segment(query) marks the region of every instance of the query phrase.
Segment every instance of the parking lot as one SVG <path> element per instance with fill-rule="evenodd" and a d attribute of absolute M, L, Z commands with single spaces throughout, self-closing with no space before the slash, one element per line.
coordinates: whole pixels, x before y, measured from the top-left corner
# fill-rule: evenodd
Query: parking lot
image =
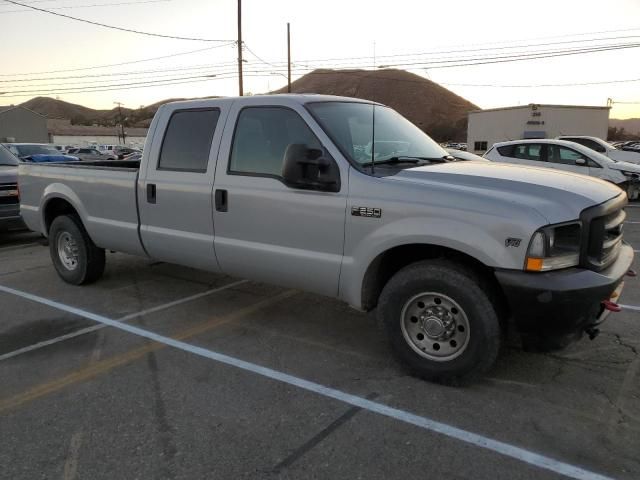
<path fill-rule="evenodd" d="M 0 462 L 2 479 L 80 478 L 449 478 L 454 479 L 640 478 L 640 298 L 639 279 L 628 277 L 621 301 L 628 308 L 610 317 L 595 341 L 584 340 L 558 353 L 526 353 L 510 339 L 490 376 L 468 387 L 454 388 L 424 382 L 407 375 L 393 358 L 373 318 L 330 299 L 120 254 L 108 254 L 106 276 L 96 284 L 77 288 L 64 283 L 56 275 L 42 241 L 35 234 L 23 233 L 0 236 Z M 628 208 L 626 240 L 640 250 L 640 207 Z"/>

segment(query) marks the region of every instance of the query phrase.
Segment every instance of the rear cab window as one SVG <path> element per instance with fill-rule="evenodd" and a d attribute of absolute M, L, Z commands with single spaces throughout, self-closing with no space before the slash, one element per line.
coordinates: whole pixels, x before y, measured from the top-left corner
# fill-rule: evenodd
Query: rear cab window
<path fill-rule="evenodd" d="M 202 173 L 207 171 L 211 145 L 221 111 L 215 107 L 206 109 L 184 110 L 176 110 L 170 117 L 162 144 L 157 166 L 157 170 L 163 170 Z"/>

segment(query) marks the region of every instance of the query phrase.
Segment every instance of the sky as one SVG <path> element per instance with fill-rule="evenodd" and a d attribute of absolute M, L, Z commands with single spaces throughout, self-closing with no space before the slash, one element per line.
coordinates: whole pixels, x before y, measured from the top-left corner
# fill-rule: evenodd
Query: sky
<path fill-rule="evenodd" d="M 243 0 L 244 90 L 257 95 L 286 86 L 286 24 L 290 21 L 294 80 L 316 67 L 402 68 L 435 81 L 484 109 L 533 103 L 606 105 L 609 98 L 613 101 L 612 118 L 640 117 L 640 48 L 617 48 L 640 43 L 640 0 L 539 0 L 532 2 L 486 0 L 408 1 L 324 0 L 320 3 L 303 0 Z M 0 0 L 0 51 L 3 62 L 0 71 L 0 104 L 18 104 L 40 94 L 95 108 L 111 109 L 117 101 L 132 109 L 169 98 L 237 95 L 237 0 L 16 0 L 23 3 L 98 23 L 165 35 L 223 41 L 217 42 L 159 38 L 115 30 L 31 10 Z M 526 52 L 544 52 L 615 45 L 617 49 L 526 61 L 460 66 L 459 63 L 477 63 L 488 57 L 499 60 Z M 586 86 L 581 83 L 614 82 Z"/>

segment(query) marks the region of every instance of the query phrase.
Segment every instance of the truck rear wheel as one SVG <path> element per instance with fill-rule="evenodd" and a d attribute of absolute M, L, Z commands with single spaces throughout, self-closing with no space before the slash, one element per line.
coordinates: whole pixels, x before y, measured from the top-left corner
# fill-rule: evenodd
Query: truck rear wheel
<path fill-rule="evenodd" d="M 49 231 L 49 240 L 50 254 L 56 271 L 65 282 L 76 285 L 92 283 L 102 276 L 105 266 L 105 251 L 95 245 L 85 230 L 79 217 L 75 215 L 64 215 L 54 218 Z"/>
<path fill-rule="evenodd" d="M 444 260 L 433 260 L 415 263 L 404 268 L 391 278 L 381 293 L 378 305 L 378 316 L 384 326 L 395 354 L 413 374 L 428 380 L 454 384 L 464 382 L 487 371 L 494 363 L 498 355 L 501 343 L 501 329 L 497 313 L 488 293 L 482 288 L 480 280 L 473 272 L 458 264 Z"/>

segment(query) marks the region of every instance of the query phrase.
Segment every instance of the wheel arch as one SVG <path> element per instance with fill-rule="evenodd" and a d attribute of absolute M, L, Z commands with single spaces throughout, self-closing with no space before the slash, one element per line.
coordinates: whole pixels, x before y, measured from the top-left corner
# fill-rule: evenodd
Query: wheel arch
<path fill-rule="evenodd" d="M 84 225 L 86 225 L 85 220 L 86 214 L 81 207 L 79 200 L 75 194 L 65 186 L 61 185 L 62 190 L 58 189 L 54 183 L 48 187 L 44 193 L 42 203 L 40 208 L 41 212 L 41 217 L 42 231 L 43 235 L 48 236 L 51 224 L 57 216 L 69 214 L 74 214 L 78 216 Z M 67 193 L 63 190 L 69 190 Z"/>
<path fill-rule="evenodd" d="M 493 269 L 467 253 L 452 248 L 434 244 L 420 243 L 410 243 L 391 247 L 380 253 L 369 263 L 363 278 L 361 288 L 361 306 L 366 312 L 376 308 L 380 294 L 387 283 L 395 274 L 403 268 L 415 262 L 432 259 L 443 258 L 464 266 L 472 271 L 482 283 L 484 288 L 493 295 L 501 314 L 507 315 L 507 303 L 501 288 L 495 276 Z"/>

